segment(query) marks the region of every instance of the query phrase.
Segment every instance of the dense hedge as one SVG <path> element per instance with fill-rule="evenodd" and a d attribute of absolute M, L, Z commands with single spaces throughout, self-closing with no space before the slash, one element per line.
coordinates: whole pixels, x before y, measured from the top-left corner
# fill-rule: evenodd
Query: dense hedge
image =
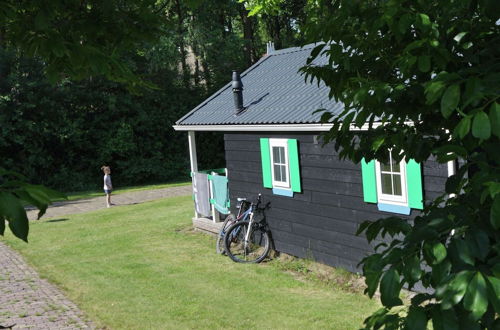
<path fill-rule="evenodd" d="M 186 133 L 173 131 L 172 126 L 175 121 L 205 98 L 207 90 L 179 87 L 167 78 L 154 80 L 159 89 L 145 90 L 139 95 L 132 94 L 120 85 L 100 79 L 89 79 L 78 83 L 66 81 L 57 85 L 51 85 L 44 77 L 42 64 L 33 60 L 20 59 L 14 53 L 0 50 L 0 161 L 0 166 L 15 170 L 27 176 L 30 182 L 43 184 L 66 191 L 99 188 L 102 182 L 100 167 L 104 164 L 112 166 L 114 186 L 122 186 L 185 179 L 189 178 L 189 160 Z M 208 168 L 225 166 L 221 134 L 211 134 L 208 138 L 198 139 L 200 168 Z"/>

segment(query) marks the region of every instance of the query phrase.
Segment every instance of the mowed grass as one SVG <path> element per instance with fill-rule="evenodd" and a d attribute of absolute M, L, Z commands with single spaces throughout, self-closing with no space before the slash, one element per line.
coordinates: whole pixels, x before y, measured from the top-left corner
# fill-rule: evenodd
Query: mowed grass
<path fill-rule="evenodd" d="M 273 262 L 256 265 L 235 264 L 228 258 L 214 254 L 215 238 L 191 231 L 192 197 L 175 197 L 142 204 L 118 207 L 56 219 L 32 222 L 28 245 L 6 233 L 5 241 L 23 254 L 42 276 L 57 284 L 98 326 L 116 329 L 175 329 L 198 328 L 225 329 L 244 328 L 267 329 L 358 329 L 364 318 L 377 308 L 377 304 L 362 295 L 329 288 L 317 282 L 297 279 L 275 266 Z"/>

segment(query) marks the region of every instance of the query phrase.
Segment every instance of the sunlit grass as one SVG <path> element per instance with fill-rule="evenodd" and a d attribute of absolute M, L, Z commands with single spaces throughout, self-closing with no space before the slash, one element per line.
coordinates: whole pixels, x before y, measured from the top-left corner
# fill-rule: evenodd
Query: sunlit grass
<path fill-rule="evenodd" d="M 42 276 L 59 285 L 66 293 L 98 326 L 118 329 L 227 328 L 278 329 L 357 329 L 377 305 L 359 293 L 351 293 L 323 285 L 316 281 L 300 280 L 273 264 L 247 265 L 233 263 L 229 258 L 215 254 L 215 242 L 213 237 L 191 231 L 192 197 L 175 197 L 143 204 L 117 207 L 89 213 L 33 222 L 30 231 L 30 243 L 26 244 L 7 233 L 5 240 L 24 255 L 40 272 Z"/>

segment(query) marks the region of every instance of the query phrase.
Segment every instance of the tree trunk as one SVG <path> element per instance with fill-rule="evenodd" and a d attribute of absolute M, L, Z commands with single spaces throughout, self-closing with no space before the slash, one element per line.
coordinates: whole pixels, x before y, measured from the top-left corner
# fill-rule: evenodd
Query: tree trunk
<path fill-rule="evenodd" d="M 279 16 L 267 16 L 266 19 L 266 23 L 267 31 L 275 45 L 275 49 L 281 49 L 282 47 L 282 42 L 280 34 L 281 27 L 279 19 Z"/>
<path fill-rule="evenodd" d="M 201 59 L 201 65 L 206 86 L 208 90 L 211 88 L 211 78 L 209 69 L 208 64 L 203 56 Z"/>
<path fill-rule="evenodd" d="M 244 48 L 244 56 L 247 66 L 251 66 L 253 64 L 257 61 L 257 57 L 255 47 L 254 26 L 255 20 L 251 17 L 248 16 L 249 11 L 245 9 L 244 5 L 240 4 L 238 7 L 239 13 L 241 20 L 243 28 Z"/>
<path fill-rule="evenodd" d="M 180 51 L 181 69 L 182 80 L 185 87 L 189 87 L 189 79 L 190 71 L 187 64 L 187 55 L 185 47 L 184 34 L 184 25 L 183 27 L 184 19 L 182 9 L 180 2 L 180 0 L 175 0 L 175 6 L 177 13 L 178 23 L 177 30 L 178 34 L 177 39 L 178 40 L 177 45 Z"/>

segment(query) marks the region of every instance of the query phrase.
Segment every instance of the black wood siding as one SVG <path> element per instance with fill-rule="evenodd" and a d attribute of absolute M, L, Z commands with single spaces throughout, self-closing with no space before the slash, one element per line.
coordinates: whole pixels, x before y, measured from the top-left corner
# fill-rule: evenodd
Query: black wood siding
<path fill-rule="evenodd" d="M 346 161 L 340 161 L 332 145 L 323 146 L 314 143 L 314 133 L 289 134 L 259 133 L 254 134 L 232 133 L 225 135 L 226 164 L 228 169 L 229 187 L 232 208 L 237 197 L 254 197 L 261 192 L 265 201 L 270 201 L 271 208 L 266 211 L 266 218 L 271 230 L 276 250 L 300 257 L 313 259 L 329 265 L 342 267 L 354 272 L 359 271 L 358 262 L 373 249 L 366 241 L 365 237 L 355 235 L 358 225 L 365 220 L 375 220 L 386 215 L 394 214 L 378 211 L 377 205 L 363 202 L 361 165 Z M 277 138 L 296 138 L 298 142 L 300 157 L 300 171 L 302 183 L 302 193 L 295 193 L 293 198 L 273 195 L 271 189 L 263 188 L 261 166 L 260 137 Z M 430 200 L 443 192 L 447 174 L 447 165 L 428 160 L 422 168 L 424 192 L 424 198 Z M 419 212 L 413 209 L 410 218 L 415 216 Z"/>

